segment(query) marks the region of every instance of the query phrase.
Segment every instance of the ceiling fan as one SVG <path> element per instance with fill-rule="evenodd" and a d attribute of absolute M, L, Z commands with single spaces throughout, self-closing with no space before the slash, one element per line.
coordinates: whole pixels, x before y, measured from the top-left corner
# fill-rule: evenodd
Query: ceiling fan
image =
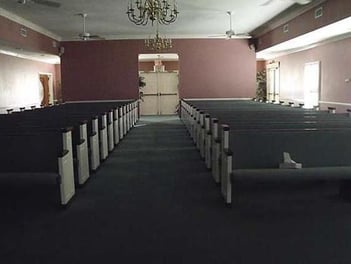
<path fill-rule="evenodd" d="M 32 2 L 36 4 L 43 5 L 50 7 L 59 8 L 61 5 L 62 4 L 57 2 L 46 0 L 17 0 L 18 3 L 21 4 L 25 5 L 26 4 L 29 2 Z"/>
<path fill-rule="evenodd" d="M 78 35 L 78 37 L 79 39 L 84 41 L 91 40 L 100 40 L 105 39 L 97 35 L 92 35 L 88 32 L 86 30 L 86 22 L 87 14 L 85 13 L 79 13 L 75 15 L 77 15 L 82 17 L 83 19 L 83 32 Z"/>
<path fill-rule="evenodd" d="M 209 37 L 225 37 L 227 39 L 248 39 L 252 37 L 249 34 L 245 33 L 235 33 L 233 29 L 232 22 L 232 12 L 230 11 L 228 11 L 226 12 L 229 17 L 229 23 L 230 29 L 225 32 L 225 34 L 218 35 L 212 36 Z"/>
<path fill-rule="evenodd" d="M 308 4 L 312 2 L 312 0 L 288 0 L 290 1 L 300 5 L 304 5 Z M 270 4 L 274 1 L 276 0 L 266 0 L 265 2 L 261 4 L 261 6 L 265 6 Z"/>

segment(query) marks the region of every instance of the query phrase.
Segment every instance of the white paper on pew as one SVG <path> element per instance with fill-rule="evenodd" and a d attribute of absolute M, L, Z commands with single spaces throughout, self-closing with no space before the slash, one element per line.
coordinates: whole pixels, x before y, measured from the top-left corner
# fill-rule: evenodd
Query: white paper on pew
<path fill-rule="evenodd" d="M 280 169 L 300 169 L 302 168 L 302 164 L 301 163 L 297 163 L 293 160 L 291 158 L 290 154 L 288 152 L 284 152 L 283 155 L 283 163 L 280 163 L 279 166 Z"/>

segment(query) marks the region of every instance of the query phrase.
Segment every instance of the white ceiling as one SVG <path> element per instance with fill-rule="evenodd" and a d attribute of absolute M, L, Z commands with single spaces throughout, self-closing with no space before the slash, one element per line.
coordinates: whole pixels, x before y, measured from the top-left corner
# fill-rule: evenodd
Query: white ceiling
<path fill-rule="evenodd" d="M 126 14 L 127 6 L 130 0 L 51 0 L 61 3 L 60 9 L 38 4 L 28 0 L 25 5 L 19 4 L 17 0 L 0 0 L 0 16 L 4 16 L 58 40 L 79 40 L 78 36 L 82 31 L 82 18 L 76 13 L 87 13 L 87 31 L 91 34 L 100 36 L 106 39 L 144 39 L 155 33 L 155 28 L 151 26 L 137 26 L 130 22 Z M 236 33 L 249 33 L 259 27 L 272 18 L 294 5 L 294 0 L 176 0 L 180 14 L 176 22 L 168 26 L 160 26 L 160 33 L 170 38 L 206 38 L 213 35 L 224 34 L 229 28 L 229 18 L 226 12 L 231 10 L 233 14 L 233 28 Z M 317 43 L 322 43 L 331 40 L 351 36 L 351 19 L 345 19 L 344 24 L 339 23 L 331 27 L 307 34 L 296 39 L 272 47 L 257 54 L 257 58 L 270 59 L 285 54 L 312 47 Z M 3 44 L 0 37 L 0 53 L 10 54 L 14 56 L 28 58 L 33 55 L 33 59 L 53 63 L 59 63 L 59 57 L 54 58 L 48 54 L 37 54 L 30 51 L 26 51 Z M 327 0 L 313 0 L 313 5 Z"/>
<path fill-rule="evenodd" d="M 61 3 L 61 8 L 55 8 L 37 4 L 29 0 L 24 5 L 18 3 L 18 0 L 0 0 L 0 8 L 12 13 L 33 23 L 47 30 L 63 40 L 74 40 L 82 30 L 82 18 L 74 14 L 80 13 L 87 13 L 87 31 L 92 34 L 97 34 L 107 39 L 138 39 L 147 37 L 155 31 L 151 26 L 136 26 L 128 20 L 126 13 L 127 7 L 129 0 L 52 0 Z M 173 38 L 182 38 L 207 37 L 211 35 L 224 34 L 229 28 L 229 18 L 226 12 L 233 11 L 233 24 L 235 33 L 245 33 L 250 32 L 270 19 L 289 7 L 294 4 L 293 0 L 275 0 L 267 5 L 261 5 L 268 0 L 176 0 L 180 14 L 176 22 L 168 26 L 162 26 L 160 29 L 161 33 Z"/>

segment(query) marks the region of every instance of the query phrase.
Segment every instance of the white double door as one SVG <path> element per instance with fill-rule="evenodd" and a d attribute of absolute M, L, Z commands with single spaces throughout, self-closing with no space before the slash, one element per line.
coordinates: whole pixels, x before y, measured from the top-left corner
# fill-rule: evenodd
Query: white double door
<path fill-rule="evenodd" d="M 144 77 L 145 86 L 141 88 L 141 105 L 140 103 L 141 111 L 141 115 L 171 115 L 176 114 L 179 102 L 178 81 L 178 72 L 149 72 L 147 73 L 140 73 L 140 76 Z"/>
<path fill-rule="evenodd" d="M 279 62 L 274 62 L 276 63 L 271 63 L 267 65 L 267 99 L 268 101 L 272 101 L 279 102 L 280 98 L 280 69 Z"/>

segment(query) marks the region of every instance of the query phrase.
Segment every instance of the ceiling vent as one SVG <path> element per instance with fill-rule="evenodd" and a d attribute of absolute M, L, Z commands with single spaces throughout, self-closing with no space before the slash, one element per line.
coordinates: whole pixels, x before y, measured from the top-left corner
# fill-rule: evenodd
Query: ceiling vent
<path fill-rule="evenodd" d="M 320 18 L 318 17 L 322 17 L 323 13 L 323 7 L 318 7 L 320 8 L 315 9 L 314 15 L 315 19 Z"/>

